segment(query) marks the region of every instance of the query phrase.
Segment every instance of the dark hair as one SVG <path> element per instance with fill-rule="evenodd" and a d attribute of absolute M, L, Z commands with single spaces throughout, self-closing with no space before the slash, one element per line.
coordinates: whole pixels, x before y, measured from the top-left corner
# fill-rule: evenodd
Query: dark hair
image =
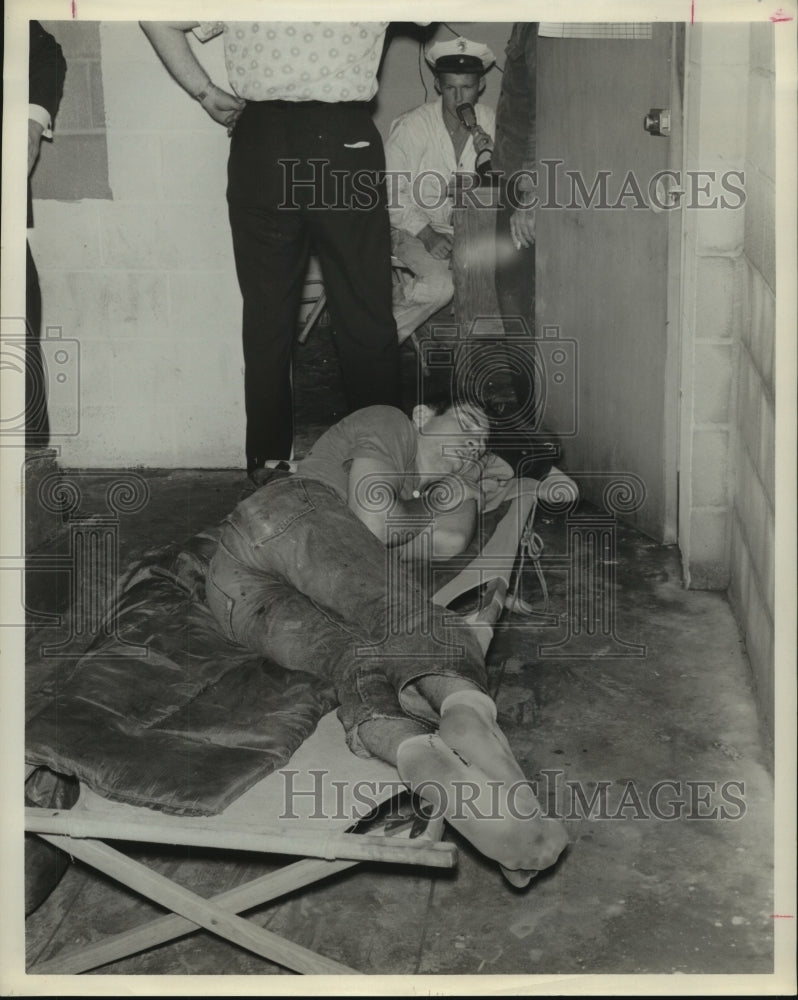
<path fill-rule="evenodd" d="M 442 415 L 455 406 L 467 406 L 479 409 L 487 416 L 491 424 L 501 416 L 501 409 L 497 402 L 490 399 L 477 398 L 475 394 L 462 385 L 454 386 L 451 377 L 446 377 L 436 380 L 427 380 L 419 387 L 420 391 L 417 403 L 428 407 L 437 415 Z"/>

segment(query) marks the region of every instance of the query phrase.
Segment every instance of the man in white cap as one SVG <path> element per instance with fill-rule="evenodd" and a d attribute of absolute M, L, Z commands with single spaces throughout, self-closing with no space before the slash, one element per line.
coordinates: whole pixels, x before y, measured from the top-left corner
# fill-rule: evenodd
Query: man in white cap
<path fill-rule="evenodd" d="M 435 89 L 440 98 L 403 114 L 393 122 L 385 147 L 389 186 L 389 206 L 393 254 L 409 267 L 413 275 L 394 291 L 394 315 L 400 344 L 453 297 L 453 284 L 450 263 L 453 242 L 451 193 L 458 174 L 472 174 L 490 157 L 495 129 L 494 110 L 478 101 L 485 85 L 484 74 L 496 60 L 486 45 L 459 38 L 431 46 L 425 56 L 435 75 Z M 475 124 L 468 125 L 457 112 L 464 104 L 473 109 Z"/>

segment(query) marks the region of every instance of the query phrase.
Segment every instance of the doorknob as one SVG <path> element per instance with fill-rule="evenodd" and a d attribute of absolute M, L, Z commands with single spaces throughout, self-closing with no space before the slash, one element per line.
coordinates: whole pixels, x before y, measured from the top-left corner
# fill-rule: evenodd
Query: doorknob
<path fill-rule="evenodd" d="M 669 136 L 671 132 L 671 109 L 666 109 L 652 108 L 645 117 L 644 122 L 644 128 L 652 135 L 665 136 Z"/>

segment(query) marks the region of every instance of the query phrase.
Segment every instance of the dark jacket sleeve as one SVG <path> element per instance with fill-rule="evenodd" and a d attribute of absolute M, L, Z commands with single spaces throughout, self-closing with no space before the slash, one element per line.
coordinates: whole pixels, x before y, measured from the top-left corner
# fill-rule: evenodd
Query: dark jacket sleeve
<path fill-rule="evenodd" d="M 508 175 L 518 170 L 534 168 L 536 161 L 536 88 L 538 23 L 515 23 L 506 48 L 506 57 L 499 99 L 496 114 L 496 134 L 492 159 L 493 168 Z"/>
<path fill-rule="evenodd" d="M 30 24 L 29 73 L 29 103 L 40 105 L 46 109 L 54 121 L 62 95 L 66 71 L 66 63 L 61 47 L 52 35 L 46 31 L 38 21 L 32 20 Z"/>

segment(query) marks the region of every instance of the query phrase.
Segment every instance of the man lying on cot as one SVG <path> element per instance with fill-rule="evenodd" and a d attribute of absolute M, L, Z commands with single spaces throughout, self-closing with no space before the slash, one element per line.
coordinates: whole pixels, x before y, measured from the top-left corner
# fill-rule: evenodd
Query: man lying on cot
<path fill-rule="evenodd" d="M 568 841 L 561 823 L 544 815 L 496 720 L 496 705 L 488 695 L 484 651 L 473 628 L 432 602 L 413 567 L 431 555 L 450 558 L 466 550 L 476 529 L 490 418 L 480 406 L 438 398 L 415 407 L 411 419 L 394 407 L 374 406 L 354 412 L 325 432 L 293 472 L 281 467 L 225 520 L 218 549 L 210 564 L 206 586 L 209 605 L 227 637 L 291 669 L 315 673 L 334 686 L 349 747 L 357 754 L 377 756 L 395 766 L 404 782 L 432 804 L 485 855 L 497 861 L 511 884 L 525 886 L 537 871 L 553 865 Z"/>

